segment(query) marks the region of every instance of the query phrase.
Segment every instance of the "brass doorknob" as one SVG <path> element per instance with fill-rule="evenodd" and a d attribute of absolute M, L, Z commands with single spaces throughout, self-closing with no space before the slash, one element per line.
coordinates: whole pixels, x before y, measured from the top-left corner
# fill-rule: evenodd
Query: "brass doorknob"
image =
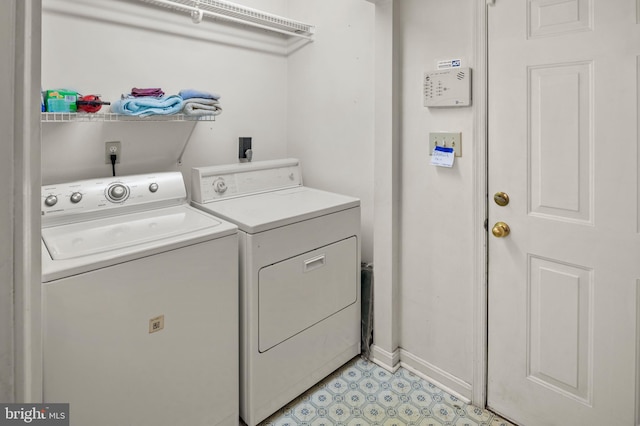
<path fill-rule="evenodd" d="M 492 230 L 492 234 L 496 237 L 499 238 L 503 238 L 508 236 L 510 233 L 510 228 L 506 223 L 502 222 L 498 222 L 493 226 Z"/>

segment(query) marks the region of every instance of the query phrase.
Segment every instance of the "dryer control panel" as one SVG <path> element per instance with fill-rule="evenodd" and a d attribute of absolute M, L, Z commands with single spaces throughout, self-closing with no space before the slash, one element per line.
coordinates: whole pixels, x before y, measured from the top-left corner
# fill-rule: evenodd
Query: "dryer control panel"
<path fill-rule="evenodd" d="M 178 172 L 170 172 L 145 175 L 139 175 L 116 177 L 110 177 L 42 186 L 41 191 L 41 211 L 43 226 L 64 223 L 68 221 L 78 221 L 113 215 L 133 211 L 140 211 L 163 206 L 178 205 L 186 202 L 186 191 L 182 174 Z"/>
<path fill-rule="evenodd" d="M 215 166 L 196 168 L 192 169 L 192 200 L 198 203 L 205 203 L 217 200 L 300 186 L 302 185 L 302 179 L 299 161 L 294 159 L 279 160 L 245 163 L 231 165 Z"/>

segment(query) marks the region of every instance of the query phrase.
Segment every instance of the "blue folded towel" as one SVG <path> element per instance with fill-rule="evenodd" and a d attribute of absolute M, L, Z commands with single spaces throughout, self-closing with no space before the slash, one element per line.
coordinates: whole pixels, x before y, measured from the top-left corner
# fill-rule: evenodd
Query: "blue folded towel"
<path fill-rule="evenodd" d="M 147 116 L 156 114 L 161 115 L 167 115 L 179 113 L 183 106 L 183 100 L 180 96 L 174 95 L 159 98 L 153 97 L 141 97 L 120 99 L 111 104 L 111 111 L 115 113 L 126 115 Z"/>
<path fill-rule="evenodd" d="M 177 94 L 184 99 L 196 98 L 211 99 L 217 100 L 220 99 L 220 95 L 213 93 L 206 92 L 193 89 L 183 89 Z"/>

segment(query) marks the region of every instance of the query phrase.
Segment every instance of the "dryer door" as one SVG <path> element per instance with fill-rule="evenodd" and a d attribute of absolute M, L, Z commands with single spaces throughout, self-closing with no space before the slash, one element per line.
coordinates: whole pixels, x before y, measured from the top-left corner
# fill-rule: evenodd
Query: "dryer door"
<path fill-rule="evenodd" d="M 264 352 L 357 301 L 358 270 L 357 243 L 356 237 L 352 237 L 263 268 L 259 271 L 259 351 Z"/>

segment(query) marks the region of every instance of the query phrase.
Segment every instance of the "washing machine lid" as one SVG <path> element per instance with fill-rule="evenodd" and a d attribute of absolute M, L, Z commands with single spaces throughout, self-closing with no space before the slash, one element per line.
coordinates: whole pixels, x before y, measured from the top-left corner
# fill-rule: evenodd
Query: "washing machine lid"
<path fill-rule="evenodd" d="M 99 268 L 145 256 L 236 234 L 237 226 L 213 217 L 186 204 L 182 205 L 56 226 L 42 229 L 43 254 L 42 258 L 43 282 Z"/>
<path fill-rule="evenodd" d="M 160 244 L 164 242 L 178 241 L 189 238 L 195 233 L 206 235 L 217 234 L 222 222 L 186 206 L 178 206 L 168 208 L 113 217 L 58 226 L 42 229 L 42 238 L 53 260 L 70 259 L 117 250 L 152 242 Z"/>
<path fill-rule="evenodd" d="M 360 206 L 360 201 L 356 198 L 306 187 L 300 186 L 292 188 L 220 200 L 203 204 L 192 202 L 194 206 L 237 225 L 240 230 L 252 234 L 334 213 L 351 208 L 356 208 Z"/>

